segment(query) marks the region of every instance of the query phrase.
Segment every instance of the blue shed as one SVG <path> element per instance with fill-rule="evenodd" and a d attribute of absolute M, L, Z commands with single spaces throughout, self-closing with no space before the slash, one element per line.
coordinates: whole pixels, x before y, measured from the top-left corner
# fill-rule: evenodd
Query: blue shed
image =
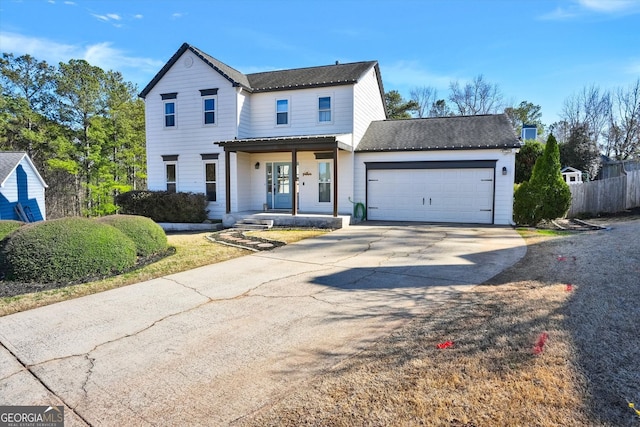
<path fill-rule="evenodd" d="M 12 152 L 0 151 L 0 219 L 6 220 L 10 219 L 28 222 L 46 220 L 45 195 L 45 189 L 47 185 L 26 152 Z"/>

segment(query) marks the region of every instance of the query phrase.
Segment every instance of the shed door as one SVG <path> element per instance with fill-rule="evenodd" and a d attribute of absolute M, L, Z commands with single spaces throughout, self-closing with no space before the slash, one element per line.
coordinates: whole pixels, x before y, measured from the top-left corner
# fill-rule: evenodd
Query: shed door
<path fill-rule="evenodd" d="M 397 169 L 369 170 L 367 180 L 367 218 L 373 220 L 475 223 L 493 224 L 494 186 L 494 168 L 465 168 L 463 169 Z"/>

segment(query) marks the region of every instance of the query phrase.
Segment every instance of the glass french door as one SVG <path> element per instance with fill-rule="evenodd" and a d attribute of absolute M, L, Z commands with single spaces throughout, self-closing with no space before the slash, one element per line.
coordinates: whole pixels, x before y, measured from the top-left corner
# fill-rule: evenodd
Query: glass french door
<path fill-rule="evenodd" d="M 270 162 L 266 164 L 267 184 L 267 206 L 271 209 L 291 209 L 292 205 L 293 176 L 292 175 L 293 171 L 290 163 Z"/>

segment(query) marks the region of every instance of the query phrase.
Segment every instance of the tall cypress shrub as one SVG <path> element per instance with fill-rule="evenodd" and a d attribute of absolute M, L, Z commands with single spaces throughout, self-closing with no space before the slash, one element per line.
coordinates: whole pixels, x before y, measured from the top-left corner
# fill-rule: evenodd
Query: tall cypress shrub
<path fill-rule="evenodd" d="M 554 136 L 550 135 L 546 143 L 543 155 L 535 163 L 530 180 L 523 183 L 514 193 L 514 219 L 518 224 L 534 226 L 543 220 L 549 220 L 561 217 L 567 213 L 571 203 L 571 195 L 569 187 L 562 177 L 558 144 Z"/>

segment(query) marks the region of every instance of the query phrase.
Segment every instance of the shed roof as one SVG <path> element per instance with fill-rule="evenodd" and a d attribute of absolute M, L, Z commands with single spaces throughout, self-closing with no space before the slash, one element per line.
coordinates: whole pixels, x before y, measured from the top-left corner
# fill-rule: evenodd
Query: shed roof
<path fill-rule="evenodd" d="M 6 181 L 25 157 L 26 159 L 38 178 L 45 189 L 47 185 L 37 170 L 35 166 L 29 157 L 26 152 L 12 151 L 0 151 L 0 187 L 4 187 Z"/>
<path fill-rule="evenodd" d="M 375 121 L 370 124 L 356 150 L 360 152 L 393 151 L 441 150 L 474 149 L 513 148 L 519 148 L 521 145 L 510 122 L 505 114 L 490 115 L 460 116 L 416 119 Z"/>

